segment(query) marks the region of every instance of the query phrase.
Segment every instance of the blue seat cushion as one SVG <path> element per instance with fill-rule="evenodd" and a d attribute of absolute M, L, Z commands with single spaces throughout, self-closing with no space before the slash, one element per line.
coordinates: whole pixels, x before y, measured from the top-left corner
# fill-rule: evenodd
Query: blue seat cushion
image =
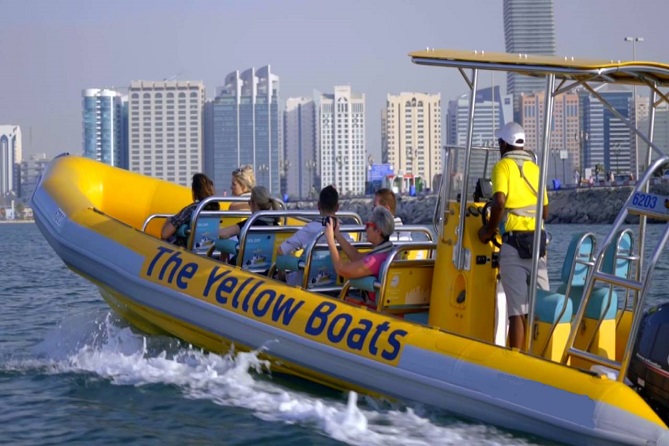
<path fill-rule="evenodd" d="M 618 304 L 618 300 L 616 292 L 611 290 L 607 287 L 598 287 L 594 289 L 586 310 L 585 317 L 592 319 L 599 319 L 603 315 L 604 320 L 614 319 L 616 315 Z M 572 286 L 569 297 L 573 302 L 574 307 L 577 311 L 581 302 L 584 290 L 584 286 Z M 566 285 L 562 284 L 558 289 L 558 293 L 564 293 L 566 290 Z M 609 306 L 609 300 L 611 301 Z"/>
<path fill-rule="evenodd" d="M 539 321 L 552 324 L 559 323 L 570 322 L 573 314 L 573 309 L 571 300 L 567 299 L 564 294 L 543 290 L 537 290 L 537 298 L 535 312 L 535 316 Z M 561 317 L 560 314 L 565 305 L 566 300 L 566 307 Z"/>

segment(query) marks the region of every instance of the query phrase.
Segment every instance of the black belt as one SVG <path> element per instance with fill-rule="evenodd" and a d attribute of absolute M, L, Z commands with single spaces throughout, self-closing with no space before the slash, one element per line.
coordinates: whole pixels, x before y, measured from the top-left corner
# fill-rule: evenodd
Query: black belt
<path fill-rule="evenodd" d="M 502 235 L 502 239 L 503 243 L 507 243 L 512 239 L 518 235 L 528 233 L 534 233 L 534 229 L 530 231 L 512 231 L 506 232 Z"/>

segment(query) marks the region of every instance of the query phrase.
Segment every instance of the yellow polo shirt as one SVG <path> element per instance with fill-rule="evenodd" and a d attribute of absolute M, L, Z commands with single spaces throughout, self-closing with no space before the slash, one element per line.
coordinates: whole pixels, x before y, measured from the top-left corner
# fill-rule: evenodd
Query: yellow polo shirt
<path fill-rule="evenodd" d="M 505 225 L 505 231 L 534 231 L 536 224 L 536 218 L 516 215 L 507 210 L 522 208 L 532 206 L 533 210 L 536 209 L 537 197 L 523 178 L 517 165 L 515 160 L 507 158 L 503 158 L 495 164 L 492 173 L 492 179 L 493 193 L 502 192 L 506 197 L 506 201 L 507 217 Z M 531 161 L 525 161 L 523 165 L 523 174 L 536 190 L 538 190 L 539 178 L 539 166 Z M 548 205 L 548 196 L 546 190 L 544 190 L 544 205 Z"/>

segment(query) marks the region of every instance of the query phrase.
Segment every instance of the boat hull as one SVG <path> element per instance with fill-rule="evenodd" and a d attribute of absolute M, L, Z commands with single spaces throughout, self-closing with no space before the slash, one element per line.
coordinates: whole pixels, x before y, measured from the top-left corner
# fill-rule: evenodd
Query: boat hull
<path fill-rule="evenodd" d="M 114 217 L 113 196 L 103 202 L 110 208 L 98 210 L 86 197 L 85 190 L 114 189 L 89 185 L 112 174 L 124 182 L 132 181 L 135 175 L 75 157 L 61 157 L 53 162 L 32 198 L 35 220 L 50 245 L 71 269 L 96 283 L 112 308 L 139 328 L 151 333 L 165 332 L 213 352 L 226 352 L 233 343 L 237 349 L 261 350 L 279 370 L 332 386 L 428 404 L 473 419 L 565 442 L 583 444 L 668 444 L 667 427 L 637 394 L 623 384 L 514 351 L 353 306 L 236 269 L 161 242 Z M 74 172 L 79 176 L 62 183 L 62 175 Z M 90 171 L 103 173 L 91 176 Z"/>

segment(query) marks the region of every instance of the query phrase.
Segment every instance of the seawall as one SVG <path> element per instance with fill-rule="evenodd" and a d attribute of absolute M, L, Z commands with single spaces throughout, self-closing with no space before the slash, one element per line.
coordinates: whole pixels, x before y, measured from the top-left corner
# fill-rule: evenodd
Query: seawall
<path fill-rule="evenodd" d="M 556 191 L 549 191 L 549 214 L 548 223 L 609 224 L 613 222 L 632 190 L 628 185 L 619 187 L 589 187 Z M 436 204 L 436 194 L 416 197 L 398 196 L 397 214 L 405 224 L 431 224 Z M 357 212 L 365 221 L 372 209 L 372 197 L 360 197 L 340 200 L 340 209 Z M 287 204 L 290 209 L 316 209 L 315 201 L 302 201 Z M 658 194 L 669 196 L 669 183 L 651 185 L 651 192 Z M 636 223 L 639 219 L 632 216 L 628 218 L 628 223 Z"/>

